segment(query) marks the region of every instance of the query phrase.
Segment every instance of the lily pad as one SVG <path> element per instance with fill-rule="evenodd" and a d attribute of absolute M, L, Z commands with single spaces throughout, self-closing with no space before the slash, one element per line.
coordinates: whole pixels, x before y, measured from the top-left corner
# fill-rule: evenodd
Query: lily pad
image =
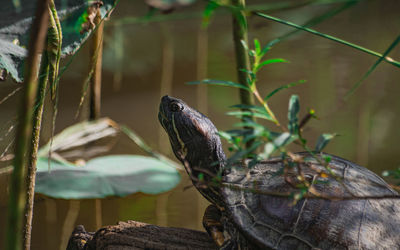
<path fill-rule="evenodd" d="M 180 176 L 175 167 L 157 159 L 150 157 L 135 155 L 114 155 L 95 158 L 87 162 L 85 166 L 79 167 L 73 164 L 63 163 L 51 161 L 49 171 L 48 158 L 42 157 L 38 159 L 37 165 L 36 192 L 41 193 L 54 198 L 73 199 L 100 198 L 111 196 L 125 196 L 134 193 L 140 192 L 148 194 L 157 194 L 171 190 L 180 182 Z"/>
<path fill-rule="evenodd" d="M 14 6 L 13 1 L 3 1 L 1 7 L 0 15 L 3 17 L 0 23 L 0 69 L 4 69 L 10 74 L 12 78 L 18 82 L 23 82 L 23 61 L 27 54 L 26 49 L 29 38 L 31 25 L 36 8 L 37 1 L 24 0 L 18 9 Z M 87 21 L 87 16 L 88 7 L 96 1 L 78 0 L 59 0 L 55 2 L 59 17 L 61 22 L 63 39 L 62 44 L 62 55 L 69 55 L 75 53 L 86 39 L 90 35 L 91 31 L 83 32 L 81 28 L 83 23 Z M 103 5 L 99 8 L 103 19 L 111 12 L 117 0 L 102 0 Z"/>

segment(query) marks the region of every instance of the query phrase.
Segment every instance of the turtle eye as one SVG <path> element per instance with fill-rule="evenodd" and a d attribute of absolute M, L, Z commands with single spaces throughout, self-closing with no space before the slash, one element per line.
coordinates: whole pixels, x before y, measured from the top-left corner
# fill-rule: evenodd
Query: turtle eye
<path fill-rule="evenodd" d="M 169 106 L 170 111 L 173 112 L 177 112 L 183 110 L 183 105 L 180 104 L 175 102 L 172 102 Z"/>

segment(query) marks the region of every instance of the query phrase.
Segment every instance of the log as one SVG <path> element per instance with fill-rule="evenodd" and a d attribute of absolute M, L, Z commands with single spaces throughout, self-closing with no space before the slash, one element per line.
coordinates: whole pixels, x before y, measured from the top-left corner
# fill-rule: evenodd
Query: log
<path fill-rule="evenodd" d="M 190 229 L 167 227 L 162 227 L 135 221 L 129 221 L 127 222 L 120 222 L 116 225 L 103 227 L 96 232 L 86 232 L 85 228 L 81 225 L 76 227 L 71 236 L 68 243 L 67 250 L 111 250 L 152 249 L 156 250 L 161 249 L 165 250 L 176 249 L 176 250 L 191 249 L 199 250 L 202 249 L 217 249 L 216 245 L 207 233 Z"/>

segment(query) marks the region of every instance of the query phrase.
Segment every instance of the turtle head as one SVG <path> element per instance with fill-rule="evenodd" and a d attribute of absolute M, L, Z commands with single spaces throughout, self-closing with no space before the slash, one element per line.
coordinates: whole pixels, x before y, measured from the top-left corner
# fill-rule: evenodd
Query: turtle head
<path fill-rule="evenodd" d="M 189 106 L 186 103 L 179 99 L 167 96 L 163 96 L 161 100 L 158 117 L 161 124 L 167 133 L 175 156 L 184 164 L 189 175 L 194 175 L 195 178 L 200 173 L 207 174 L 207 172 L 215 174 L 220 170 L 225 159 L 225 155 L 222 149 L 222 145 L 215 126 L 207 117 Z"/>

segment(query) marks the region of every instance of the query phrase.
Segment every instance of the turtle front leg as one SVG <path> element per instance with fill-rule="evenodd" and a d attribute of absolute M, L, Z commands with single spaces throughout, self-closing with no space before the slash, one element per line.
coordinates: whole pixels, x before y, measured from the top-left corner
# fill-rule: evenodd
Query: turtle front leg
<path fill-rule="evenodd" d="M 221 211 L 214 205 L 209 205 L 206 209 L 206 210 L 203 217 L 203 225 L 206 230 L 208 233 L 213 239 L 217 246 L 221 249 L 237 249 L 237 248 L 234 242 L 230 239 L 226 239 L 224 235 L 224 227 L 221 221 L 222 217 Z"/>
<path fill-rule="evenodd" d="M 217 246 L 220 247 L 224 244 L 225 238 L 223 234 L 223 226 L 221 222 L 221 211 L 214 205 L 209 205 L 206 209 L 203 218 L 203 226 L 211 237 L 212 237 Z"/>

